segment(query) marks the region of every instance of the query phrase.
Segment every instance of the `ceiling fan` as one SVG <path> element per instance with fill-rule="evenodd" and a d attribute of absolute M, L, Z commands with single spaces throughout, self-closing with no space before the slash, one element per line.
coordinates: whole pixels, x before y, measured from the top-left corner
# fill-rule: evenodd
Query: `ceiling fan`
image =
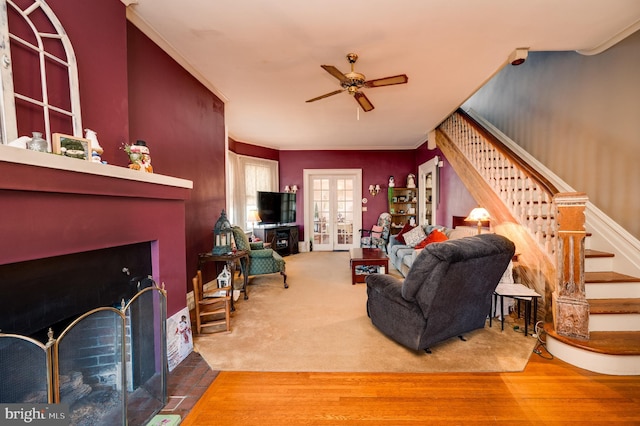
<path fill-rule="evenodd" d="M 358 58 L 358 54 L 350 53 L 346 56 L 351 66 L 351 72 L 344 74 L 334 66 L 330 65 L 321 65 L 322 68 L 340 81 L 341 89 L 307 100 L 307 103 L 312 102 L 346 91 L 352 95 L 365 112 L 372 111 L 374 107 L 365 94 L 358 90 L 362 88 L 372 88 L 400 84 L 404 84 L 408 82 L 408 77 L 404 74 L 372 80 L 367 80 L 363 74 L 354 71 L 354 65 Z"/>

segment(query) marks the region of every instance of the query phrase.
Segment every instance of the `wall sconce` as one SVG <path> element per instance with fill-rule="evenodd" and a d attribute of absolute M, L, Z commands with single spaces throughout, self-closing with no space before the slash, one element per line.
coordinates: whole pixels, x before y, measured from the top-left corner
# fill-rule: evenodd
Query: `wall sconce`
<path fill-rule="evenodd" d="M 297 193 L 298 189 L 298 186 L 295 184 L 290 186 L 288 185 L 287 184 L 284 188 L 284 192 L 287 193 L 293 193 L 293 194 Z"/>
<path fill-rule="evenodd" d="M 482 222 L 488 222 L 491 218 L 489 214 L 486 209 L 479 207 L 473 209 L 470 213 L 468 217 L 463 220 L 471 222 L 477 222 L 478 236 L 481 232 Z"/>
<path fill-rule="evenodd" d="M 369 185 L 369 191 L 372 196 L 376 196 L 380 191 L 381 190 L 380 185 L 376 184 L 377 185 Z"/>

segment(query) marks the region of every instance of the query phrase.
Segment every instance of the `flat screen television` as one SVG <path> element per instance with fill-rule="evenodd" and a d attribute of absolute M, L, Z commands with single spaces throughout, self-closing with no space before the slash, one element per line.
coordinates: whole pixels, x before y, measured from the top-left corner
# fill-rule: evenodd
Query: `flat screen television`
<path fill-rule="evenodd" d="M 257 194 L 257 202 L 258 214 L 261 220 L 260 225 L 273 224 L 281 224 L 294 223 L 296 220 L 296 194 L 292 193 L 258 191 Z"/>

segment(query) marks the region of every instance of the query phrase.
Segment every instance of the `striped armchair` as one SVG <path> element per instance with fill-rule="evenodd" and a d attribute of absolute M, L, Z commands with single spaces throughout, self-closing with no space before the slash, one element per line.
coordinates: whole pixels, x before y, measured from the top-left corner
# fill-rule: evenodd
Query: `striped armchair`
<path fill-rule="evenodd" d="M 237 226 L 233 226 L 232 230 L 236 246 L 238 250 L 246 250 L 249 254 L 249 263 L 241 262 L 241 272 L 247 276 L 275 273 L 280 273 L 284 279 L 284 287 L 288 289 L 288 285 L 286 281 L 285 262 L 281 256 L 271 248 L 264 248 L 264 242 L 249 242 L 248 238 L 243 229 Z"/>

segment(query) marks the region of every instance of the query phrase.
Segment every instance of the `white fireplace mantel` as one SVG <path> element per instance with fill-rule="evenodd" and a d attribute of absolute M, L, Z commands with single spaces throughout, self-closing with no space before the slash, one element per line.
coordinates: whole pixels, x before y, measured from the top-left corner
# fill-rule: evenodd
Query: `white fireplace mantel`
<path fill-rule="evenodd" d="M 54 154 L 34 151 L 0 144 L 0 162 L 4 162 L 52 169 L 127 180 L 169 186 L 178 188 L 193 189 L 193 182 L 189 180 L 153 173 L 147 173 L 123 167 L 85 161 Z"/>

